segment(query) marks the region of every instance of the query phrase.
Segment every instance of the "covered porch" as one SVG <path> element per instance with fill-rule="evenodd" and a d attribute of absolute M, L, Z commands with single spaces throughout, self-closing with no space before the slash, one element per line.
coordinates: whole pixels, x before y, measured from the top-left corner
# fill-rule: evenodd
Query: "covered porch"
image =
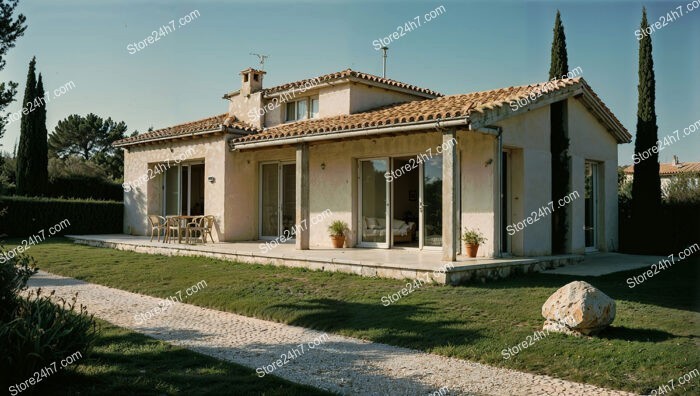
<path fill-rule="evenodd" d="M 443 251 L 435 250 L 366 248 L 362 249 L 345 249 L 313 248 L 305 250 L 296 249 L 294 244 L 280 244 L 270 250 L 263 249 L 264 241 L 231 242 L 220 242 L 212 244 L 165 244 L 155 241 L 150 241 L 150 237 L 114 234 L 112 235 L 72 235 L 66 236 L 79 244 L 152 254 L 208 257 L 238 262 L 301 268 L 324 271 L 348 273 L 363 276 L 402 279 L 417 279 L 429 282 L 454 285 L 469 281 L 484 281 L 504 278 L 514 274 L 540 271 L 582 261 L 584 256 L 571 255 L 519 258 L 469 258 L 457 255 L 455 262 L 441 260 Z"/>

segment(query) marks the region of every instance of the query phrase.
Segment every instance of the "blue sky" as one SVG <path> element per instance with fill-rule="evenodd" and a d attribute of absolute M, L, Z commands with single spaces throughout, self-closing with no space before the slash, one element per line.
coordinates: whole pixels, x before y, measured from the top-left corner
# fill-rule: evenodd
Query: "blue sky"
<path fill-rule="evenodd" d="M 446 13 L 412 31 L 390 45 L 387 77 L 452 94 L 539 82 L 547 79 L 555 9 L 561 10 L 566 32 L 570 68 L 582 67 L 584 77 L 633 135 L 636 127 L 638 42 L 633 32 L 639 27 L 642 3 L 647 6 L 651 22 L 682 4 L 684 15 L 652 34 L 657 85 L 657 109 L 660 138 L 700 120 L 700 9 L 690 13 L 684 8 L 688 2 L 589 1 L 531 2 L 522 1 L 456 2 L 408 1 L 304 1 L 300 2 L 234 1 L 88 1 L 68 0 L 59 2 L 20 0 L 20 11 L 27 16 L 29 29 L 7 56 L 7 67 L 0 74 L 0 81 L 12 80 L 20 83 L 18 99 L 22 97 L 28 61 L 35 54 L 48 92 L 73 80 L 75 87 L 64 95 L 54 99 L 47 105 L 49 133 L 67 115 L 92 113 L 126 122 L 130 130 L 145 131 L 150 125 L 158 128 L 222 113 L 228 108 L 221 95 L 240 86 L 238 71 L 258 63 L 249 52 L 267 53 L 265 87 L 349 68 L 381 75 L 381 55 L 372 44 L 373 40 L 389 35 L 400 25 L 443 5 Z M 129 53 L 127 45 L 144 39 L 154 30 L 195 10 L 199 10 L 199 17 L 133 55 Z M 661 160 L 668 163 L 674 153 L 686 161 L 700 161 L 700 131 L 661 151 Z M 10 151 L 19 137 L 19 121 L 9 125 L 0 149 Z M 634 144 L 620 145 L 620 164 L 630 164 Z M 21 109 L 17 101 L 7 109 L 11 112 Z"/>

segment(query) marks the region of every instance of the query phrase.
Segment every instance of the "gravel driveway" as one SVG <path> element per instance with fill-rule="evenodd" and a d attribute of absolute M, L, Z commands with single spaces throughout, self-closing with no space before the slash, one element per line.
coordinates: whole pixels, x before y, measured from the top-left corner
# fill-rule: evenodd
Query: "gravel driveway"
<path fill-rule="evenodd" d="M 56 290 L 56 296 L 68 298 L 78 291 L 78 302 L 86 306 L 96 317 L 160 340 L 211 356 L 250 367 L 262 375 L 272 374 L 295 382 L 349 395 L 562 395 L 631 395 L 625 393 L 553 378 L 548 376 L 536 375 L 421 352 L 257 319 L 176 302 L 163 312 L 155 313 L 154 309 L 164 300 L 54 275 L 41 271 L 30 280 L 29 285 L 47 290 Z M 134 317 L 150 311 L 152 315 Z"/>

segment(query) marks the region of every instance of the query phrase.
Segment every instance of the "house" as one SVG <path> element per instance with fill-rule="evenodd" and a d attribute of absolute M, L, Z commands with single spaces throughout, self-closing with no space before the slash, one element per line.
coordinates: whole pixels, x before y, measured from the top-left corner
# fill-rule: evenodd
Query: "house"
<path fill-rule="evenodd" d="M 692 177 L 697 185 L 700 180 L 700 162 L 680 162 L 678 156 L 674 155 L 671 163 L 659 163 L 659 173 L 662 193 L 666 195 L 667 187 L 673 178 L 682 175 L 688 175 Z M 625 180 L 631 182 L 634 178 L 634 165 L 630 165 L 624 168 Z"/>
<path fill-rule="evenodd" d="M 443 260 L 453 261 L 460 252 L 459 232 L 466 227 L 480 230 L 488 239 L 478 252 L 483 257 L 552 255 L 551 196 L 550 124 L 562 118 L 570 141 L 571 193 L 564 204 L 569 209 L 567 251 L 578 254 L 590 250 L 608 251 L 617 246 L 617 145 L 631 141 L 631 135 L 582 78 L 566 79 L 525 86 L 447 96 L 425 88 L 349 69 L 268 88 L 263 87 L 265 71 L 249 68 L 241 71 L 241 88 L 222 97 L 229 103 L 227 113 L 126 138 L 114 144 L 124 149 L 125 210 L 124 221 L 125 232 L 142 236 L 148 232 L 147 214 L 212 214 L 216 220 L 215 238 L 220 241 L 291 240 L 299 250 L 332 246 L 326 228 L 333 219 L 349 223 L 348 247 L 441 249 Z"/>

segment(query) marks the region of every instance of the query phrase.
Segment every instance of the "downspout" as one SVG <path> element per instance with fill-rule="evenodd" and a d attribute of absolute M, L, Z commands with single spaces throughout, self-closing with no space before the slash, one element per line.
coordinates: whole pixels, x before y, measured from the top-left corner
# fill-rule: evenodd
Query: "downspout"
<path fill-rule="evenodd" d="M 503 257 L 503 237 L 502 220 L 505 213 L 502 213 L 503 203 L 502 181 L 503 175 L 503 160 L 502 162 L 503 142 L 502 135 L 503 131 L 503 127 L 490 125 L 479 129 L 485 129 L 497 132 L 496 136 L 497 142 L 497 157 L 495 163 L 496 163 L 497 171 L 496 187 L 497 207 L 494 211 L 495 217 L 495 223 L 497 239 L 497 243 L 493 246 L 497 247 L 494 252 L 496 257 Z"/>

